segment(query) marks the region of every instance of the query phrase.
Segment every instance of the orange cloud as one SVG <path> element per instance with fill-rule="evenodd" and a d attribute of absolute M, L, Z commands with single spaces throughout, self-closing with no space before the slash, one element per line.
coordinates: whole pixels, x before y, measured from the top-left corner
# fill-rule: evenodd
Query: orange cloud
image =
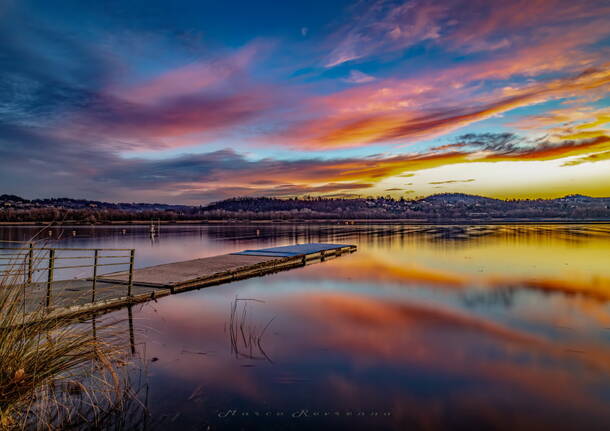
<path fill-rule="evenodd" d="M 458 142 L 455 148 L 446 145 L 445 150 L 390 157 L 373 157 L 358 159 L 284 161 L 264 160 L 256 162 L 247 162 L 242 159 L 227 162 L 235 167 L 228 169 L 219 165 L 199 180 L 182 181 L 177 177 L 172 178 L 175 188 L 181 191 L 181 196 L 195 199 L 216 200 L 233 196 L 261 195 L 276 196 L 292 196 L 302 194 L 343 195 L 347 192 L 359 194 L 370 193 L 375 185 L 385 179 L 422 170 L 451 165 L 502 162 L 543 161 L 559 160 L 570 157 L 580 157 L 574 160 L 566 160 L 564 166 L 603 160 L 610 150 L 610 137 L 602 136 L 594 139 L 556 143 L 523 142 L 519 145 L 511 144 L 501 147 L 494 142 L 487 144 L 484 140 L 480 142 Z M 196 176 L 198 162 L 194 160 L 185 161 Z M 447 181 L 428 181 L 439 185 Z M 160 173 L 162 168 L 158 166 L 154 172 Z M 256 178 L 264 178 L 264 181 L 252 181 Z M 174 169 L 171 164 L 167 169 Z"/>
<path fill-rule="evenodd" d="M 610 135 L 610 129 L 606 126 L 610 121 L 610 108 L 603 108 L 595 109 L 589 106 L 583 106 L 581 107 L 571 107 L 553 110 L 545 113 L 521 119 L 510 125 L 526 130 L 530 130 L 543 132 L 549 135 L 549 140 L 557 141 L 568 140 L 588 139 L 601 137 Z M 585 160 L 590 161 L 602 160 L 602 158 L 592 156 L 592 158 Z M 573 165 L 580 163 L 570 163 L 566 165 Z"/>
<path fill-rule="evenodd" d="M 523 87 L 505 88 L 499 93 L 473 98 L 469 104 L 453 105 L 450 101 L 464 96 L 463 87 L 448 95 L 450 103 L 443 108 L 433 108 L 439 103 L 440 93 L 435 87 L 420 85 L 414 81 L 395 82 L 387 81 L 371 86 L 349 90 L 313 101 L 310 105 L 310 110 L 326 110 L 329 114 L 323 118 L 309 120 L 293 126 L 279 136 L 279 142 L 291 142 L 295 145 L 307 148 L 352 147 L 384 142 L 401 142 L 433 137 L 488 118 L 519 107 L 538 103 L 552 99 L 569 97 L 594 91 L 607 91 L 610 81 L 610 64 L 605 64 L 599 68 L 587 70 L 575 76 L 536 83 Z M 447 77 L 441 77 L 441 81 L 446 81 Z M 429 83 L 435 83 L 433 78 Z"/>
<path fill-rule="evenodd" d="M 597 109 L 587 106 L 575 107 L 572 106 L 559 109 L 554 109 L 538 115 L 530 115 L 508 124 L 511 126 L 524 130 L 545 130 L 549 127 L 557 126 L 561 124 L 564 130 L 569 127 L 580 130 L 587 129 L 603 125 L 610 122 L 610 108 L 601 108 Z"/>
<path fill-rule="evenodd" d="M 348 36 L 339 45 L 342 59 L 334 64 L 389 49 L 401 49 L 412 43 L 414 34 L 427 34 L 416 30 L 419 22 L 425 22 L 425 28 L 444 28 L 437 36 L 439 43 L 468 51 L 486 50 L 495 52 L 484 60 L 473 61 L 438 71 L 429 70 L 406 79 L 388 79 L 366 86 L 307 101 L 308 106 L 314 117 L 296 124 L 278 137 L 278 142 L 292 144 L 309 149 L 337 148 L 369 145 L 382 142 L 410 141 L 434 137 L 467 125 L 516 108 L 556 98 L 591 96 L 593 90 L 602 95 L 608 90 L 608 80 L 598 75 L 608 73 L 607 50 L 603 48 L 587 49 L 610 34 L 606 21 L 610 8 L 605 2 L 577 3 L 560 0 L 539 1 L 521 1 L 505 5 L 480 1 L 469 2 L 453 1 L 441 4 L 423 1 L 390 6 L 379 1 L 346 29 Z M 505 80 L 517 76 L 536 77 L 545 73 L 578 73 L 583 71 L 582 76 L 545 81 L 525 86 L 508 82 L 498 91 L 482 95 L 478 91 L 483 80 Z M 362 54 L 353 54 L 363 48 Z"/>

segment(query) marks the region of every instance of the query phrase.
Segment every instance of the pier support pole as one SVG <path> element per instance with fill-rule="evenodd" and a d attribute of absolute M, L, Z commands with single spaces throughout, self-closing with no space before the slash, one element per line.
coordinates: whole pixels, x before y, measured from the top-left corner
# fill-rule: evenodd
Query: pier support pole
<path fill-rule="evenodd" d="M 135 249 L 132 249 L 130 252 L 129 276 L 128 281 L 128 296 L 130 297 L 132 296 L 133 276 L 134 265 L 135 257 Z"/>
<path fill-rule="evenodd" d="M 128 305 L 127 308 L 128 312 L 128 316 L 129 334 L 131 351 L 132 355 L 136 353 L 135 342 L 133 319 L 132 305 Z"/>

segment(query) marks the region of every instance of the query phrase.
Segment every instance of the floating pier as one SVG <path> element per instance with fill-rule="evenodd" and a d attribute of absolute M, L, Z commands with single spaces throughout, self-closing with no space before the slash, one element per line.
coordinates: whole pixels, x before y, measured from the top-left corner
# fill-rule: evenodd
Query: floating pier
<path fill-rule="evenodd" d="M 323 260 L 356 251 L 356 245 L 311 243 L 305 244 L 243 251 L 234 253 L 148 267 L 134 270 L 132 274 L 125 272 L 116 273 L 97 278 L 98 281 L 116 284 L 127 284 L 131 282 L 134 286 L 170 289 L 171 294 L 193 288 L 197 288 L 265 274 L 272 272 L 305 265 L 310 261 Z"/>
<path fill-rule="evenodd" d="M 356 245 L 310 243 L 295 245 L 242 251 L 234 253 L 136 269 L 131 265 L 130 270 L 97 276 L 93 278 L 57 281 L 49 288 L 50 284 L 42 282 L 28 283 L 24 300 L 30 310 L 46 302 L 49 317 L 67 316 L 114 308 L 129 304 L 148 301 L 164 296 L 198 288 L 215 285 L 285 270 L 332 258 L 356 251 Z"/>

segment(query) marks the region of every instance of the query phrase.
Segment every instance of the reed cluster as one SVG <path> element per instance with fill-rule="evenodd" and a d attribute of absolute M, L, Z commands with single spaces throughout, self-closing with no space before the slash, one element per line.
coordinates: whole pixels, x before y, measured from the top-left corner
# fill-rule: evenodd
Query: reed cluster
<path fill-rule="evenodd" d="M 102 422 L 122 411 L 131 395 L 126 368 L 129 358 L 119 322 L 90 317 L 85 321 L 63 318 L 53 318 L 43 304 L 26 307 L 28 286 L 20 276 L 11 276 L 8 272 L 0 278 L 0 430 L 29 429 L 100 428 Z"/>
<path fill-rule="evenodd" d="M 248 308 L 248 303 L 262 303 L 264 302 L 253 298 L 240 298 L 236 297 L 231 304 L 229 322 L 225 327 L 229 334 L 232 354 L 237 358 L 242 358 L 254 360 L 259 360 L 263 359 L 273 363 L 271 359 L 263 348 L 263 336 L 275 318 L 270 319 L 265 325 L 258 325 L 249 319 Z"/>

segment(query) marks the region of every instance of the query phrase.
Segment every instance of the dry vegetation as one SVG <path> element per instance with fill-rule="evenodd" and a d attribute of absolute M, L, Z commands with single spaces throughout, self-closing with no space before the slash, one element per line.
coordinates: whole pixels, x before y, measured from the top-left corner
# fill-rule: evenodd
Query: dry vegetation
<path fill-rule="evenodd" d="M 43 306 L 31 313 L 24 314 L 24 294 L 27 287 L 21 278 L 5 275 L 0 280 L 0 430 L 27 429 L 105 428 L 104 424 L 122 422 L 126 411 L 144 411 L 140 407 L 131 387 L 126 365 L 130 359 L 125 345 L 121 322 L 98 320 L 93 328 L 91 321 L 86 323 L 57 318 L 49 319 Z"/>
<path fill-rule="evenodd" d="M 240 298 L 236 297 L 231 305 L 229 321 L 227 327 L 231 345 L 231 352 L 237 358 L 241 358 L 255 360 L 265 360 L 273 362 L 264 349 L 262 343 L 264 334 L 275 318 L 270 319 L 264 326 L 259 325 L 249 320 L 248 309 L 248 304 L 253 302 L 260 303 L 264 302 L 259 300 L 250 298 Z"/>

